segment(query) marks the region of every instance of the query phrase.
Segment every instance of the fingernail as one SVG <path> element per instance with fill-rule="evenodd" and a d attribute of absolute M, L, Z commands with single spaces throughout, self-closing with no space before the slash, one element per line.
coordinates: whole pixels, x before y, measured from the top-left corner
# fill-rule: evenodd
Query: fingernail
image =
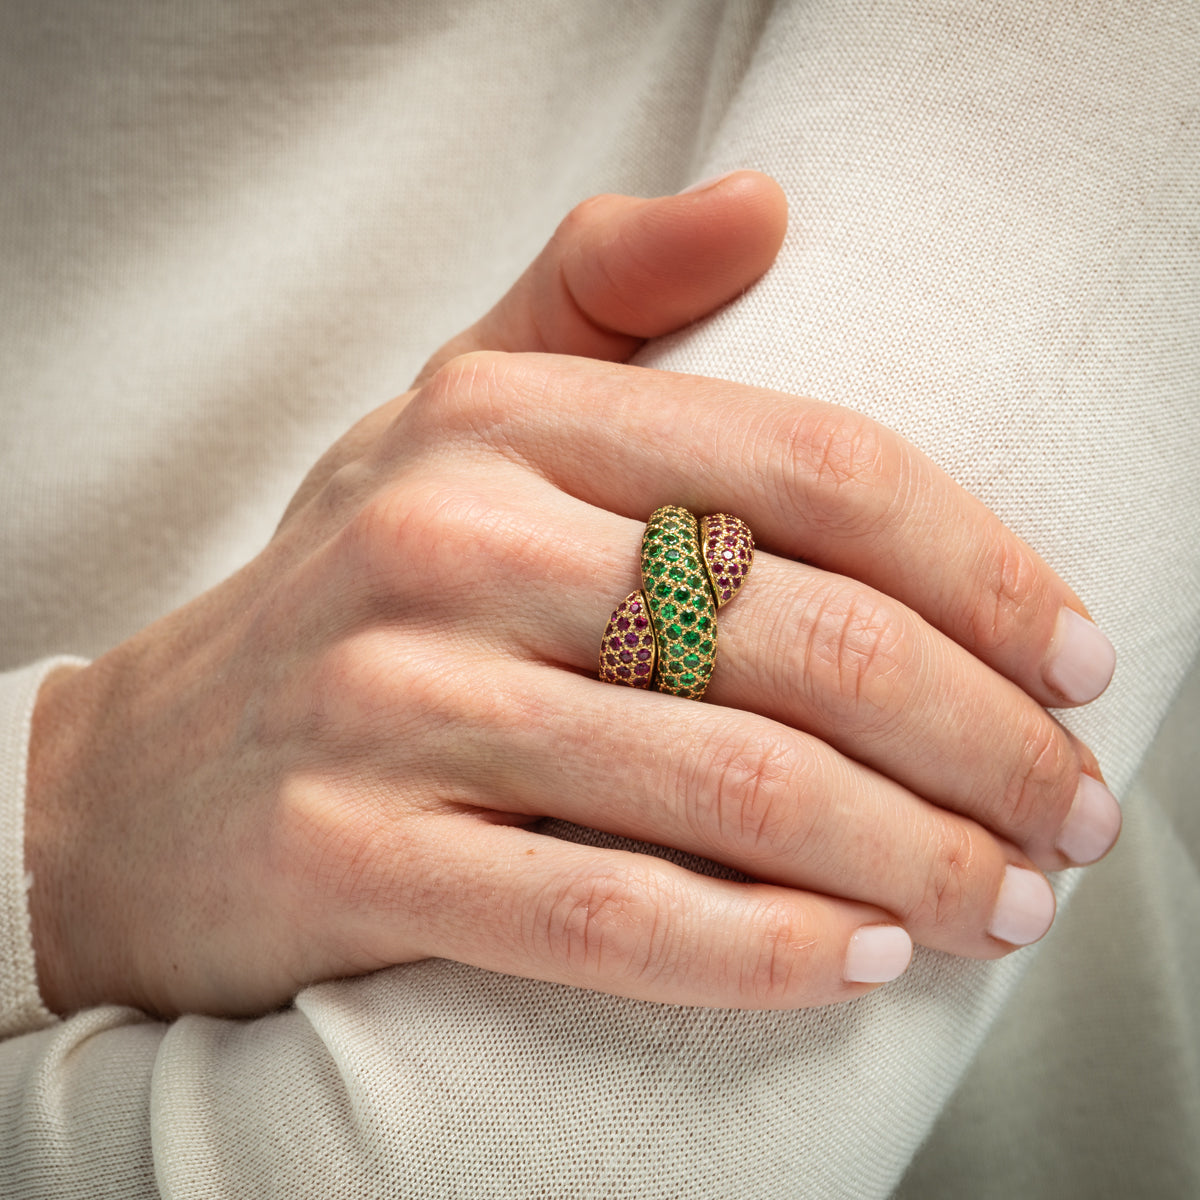
<path fill-rule="evenodd" d="M 1112 793 L 1099 781 L 1087 775 L 1082 775 L 1072 805 L 1056 839 L 1056 848 L 1076 865 L 1087 865 L 1103 857 L 1116 841 L 1122 825 L 1121 808 Z"/>
<path fill-rule="evenodd" d="M 912 941 L 906 930 L 897 926 L 876 925 L 859 928 L 850 939 L 844 965 L 844 978 L 846 982 L 869 983 L 883 983 L 893 980 L 906 970 L 911 960 L 913 948 Z"/>
<path fill-rule="evenodd" d="M 1106 688 L 1113 674 L 1116 656 L 1113 645 L 1095 624 L 1065 606 L 1060 612 L 1043 671 L 1044 678 L 1049 687 L 1070 702 L 1080 704 L 1096 699 Z"/>
<path fill-rule="evenodd" d="M 677 194 L 682 195 L 704 191 L 719 184 L 731 176 L 737 173 L 739 169 L 735 169 L 694 183 L 680 190 Z"/>
<path fill-rule="evenodd" d="M 1053 921 L 1055 913 L 1055 897 L 1049 882 L 1037 872 L 1009 865 L 1006 869 L 1004 878 L 988 929 L 990 936 L 1017 946 L 1023 946 L 1037 941 L 1046 933 Z"/>

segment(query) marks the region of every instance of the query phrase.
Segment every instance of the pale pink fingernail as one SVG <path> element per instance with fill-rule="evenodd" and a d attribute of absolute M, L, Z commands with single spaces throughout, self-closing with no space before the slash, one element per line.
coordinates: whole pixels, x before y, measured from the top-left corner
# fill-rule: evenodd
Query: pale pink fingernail
<path fill-rule="evenodd" d="M 677 194 L 682 195 L 694 193 L 706 190 L 719 184 L 737 172 L 738 168 L 696 182 L 680 190 Z"/>
<path fill-rule="evenodd" d="M 1006 868 L 1004 878 L 988 929 L 990 936 L 1017 946 L 1027 945 L 1040 939 L 1051 926 L 1055 913 L 1055 897 L 1049 882 L 1037 872 L 1010 865 Z"/>
<path fill-rule="evenodd" d="M 1072 805 L 1056 839 L 1056 848 L 1074 864 L 1087 865 L 1103 857 L 1116 841 L 1122 825 L 1121 808 L 1112 793 L 1099 781 L 1087 775 L 1082 775 Z"/>
<path fill-rule="evenodd" d="M 844 978 L 846 982 L 867 983 L 883 983 L 893 980 L 906 970 L 911 960 L 913 948 L 912 941 L 906 930 L 897 926 L 874 925 L 861 927 L 850 938 L 844 966 Z"/>
<path fill-rule="evenodd" d="M 1083 704 L 1096 699 L 1106 688 L 1113 674 L 1116 656 L 1112 643 L 1096 625 L 1071 609 L 1064 607 L 1060 613 L 1043 669 L 1044 680 L 1050 688 L 1071 703 Z"/>

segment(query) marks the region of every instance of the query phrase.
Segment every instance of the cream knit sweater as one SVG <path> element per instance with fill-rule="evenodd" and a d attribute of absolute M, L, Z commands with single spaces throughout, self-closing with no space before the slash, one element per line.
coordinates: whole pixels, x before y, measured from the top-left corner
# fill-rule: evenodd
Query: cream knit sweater
<path fill-rule="evenodd" d="M 1184 1196 L 1200 1190 L 1200 809 L 1177 752 L 1197 753 L 1186 715 L 1135 785 L 1136 772 L 1200 647 L 1200 14 L 1192 3 L 896 3 L 471 0 L 7 0 L 0 10 L 0 665 L 0 930 L 0 1163 L 2 1197 L 615 1197 Z M 50 655 L 94 655 L 230 572 L 263 545 L 306 467 L 356 416 L 405 387 L 430 350 L 491 305 L 575 201 L 602 190 L 656 195 L 737 165 L 770 171 L 789 192 L 792 232 L 765 281 L 710 321 L 648 349 L 641 361 L 836 400 L 864 410 L 919 444 L 1035 546 L 1079 592 L 1118 647 L 1118 674 L 1106 698 L 1065 720 L 1094 747 L 1127 811 L 1126 836 L 1109 862 L 1056 881 L 1072 902 L 1042 946 L 987 965 L 921 952 L 906 977 L 853 1005 L 788 1014 L 656 1007 L 431 961 L 306 990 L 288 1010 L 250 1023 L 188 1016 L 169 1025 L 114 1007 L 55 1023 L 36 997 L 21 853 L 25 742 L 33 695 Z"/>

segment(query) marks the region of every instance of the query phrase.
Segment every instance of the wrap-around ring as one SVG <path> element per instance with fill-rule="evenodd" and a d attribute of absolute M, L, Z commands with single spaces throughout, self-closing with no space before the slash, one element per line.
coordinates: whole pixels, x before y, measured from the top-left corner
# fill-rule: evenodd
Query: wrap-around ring
<path fill-rule="evenodd" d="M 691 699 L 702 699 L 714 669 L 717 641 L 717 609 L 731 599 L 743 585 L 753 561 L 753 541 L 749 528 L 737 517 L 719 513 L 698 520 L 686 509 L 668 505 L 655 511 L 646 526 L 641 545 L 642 588 L 626 597 L 611 615 L 601 646 L 599 676 L 605 682 L 660 691 Z"/>

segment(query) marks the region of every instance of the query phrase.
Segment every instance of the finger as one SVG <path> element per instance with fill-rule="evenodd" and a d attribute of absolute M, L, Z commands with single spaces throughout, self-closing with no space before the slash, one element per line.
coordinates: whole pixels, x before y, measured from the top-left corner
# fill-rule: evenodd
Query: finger
<path fill-rule="evenodd" d="M 1037 703 L 896 600 L 838 575 L 759 552 L 752 576 L 734 603 L 721 610 L 718 665 L 707 699 L 817 736 L 846 756 L 881 773 L 927 801 L 970 818 L 1021 849 L 1043 870 L 1090 863 L 1105 854 L 1120 833 L 1120 808 L 1100 780 L 1095 758 Z M 400 514 L 378 510 L 369 523 L 382 549 L 340 564 L 329 576 L 385 579 L 384 596 L 402 595 L 414 585 L 410 564 L 420 555 L 422 594 L 437 596 L 437 618 L 482 653 L 519 656 L 594 673 L 601 631 L 616 600 L 637 586 L 641 524 L 584 506 L 532 475 L 491 466 L 457 491 L 435 474 L 424 487 L 410 479 Z"/>
<path fill-rule="evenodd" d="M 1090 621 L 1080 600 L 1034 551 L 907 441 L 862 415 L 835 406 L 713 380 L 610 364 L 515 355 L 465 357 L 444 368 L 407 409 L 396 436 L 436 443 L 463 435 L 536 469 L 558 488 L 595 506 L 642 521 L 661 503 L 678 503 L 697 512 L 730 511 L 748 521 L 760 546 L 787 558 L 800 559 L 857 579 L 897 599 L 1045 705 L 1087 703 L 1106 687 L 1115 660 L 1110 642 Z"/>
<path fill-rule="evenodd" d="M 1025 856 L 978 825 L 925 802 L 889 780 L 849 760 L 819 740 L 753 715 L 642 691 L 597 687 L 545 667 L 520 668 L 521 716 L 483 755 L 494 764 L 487 781 L 488 804 L 527 816 L 551 816 L 626 837 L 682 849 L 735 868 L 759 880 L 856 900 L 888 911 L 921 945 L 974 958 L 995 958 L 1043 936 L 1054 918 L 1054 892 Z"/>
<path fill-rule="evenodd" d="M 714 703 L 747 707 L 790 726 L 811 732 L 857 761 L 874 768 L 940 807 L 967 815 L 1022 848 L 1041 868 L 1053 870 L 1097 861 L 1115 842 L 1121 826 L 1120 807 L 1102 783 L 1096 758 L 1039 704 L 896 600 L 840 576 L 761 555 L 752 584 L 721 615 L 721 666 L 707 697 Z"/>
<path fill-rule="evenodd" d="M 499 303 L 477 323 L 442 347 L 421 370 L 418 386 L 455 355 L 478 350 L 543 351 L 617 361 L 627 359 L 645 340 L 684 327 L 737 296 L 767 270 L 778 252 L 786 229 L 787 207 L 783 192 L 768 175 L 740 170 L 700 190 L 654 199 L 602 194 L 573 208 L 540 255 Z"/>
<path fill-rule="evenodd" d="M 438 880 L 439 902 L 421 911 L 424 952 L 493 970 L 663 1003 L 759 1009 L 789 1009 L 832 1003 L 856 997 L 907 968 L 912 942 L 884 913 L 866 906 L 757 883 L 739 883 L 705 877 L 649 855 L 577 845 L 520 828 L 449 816 L 428 830 L 421 858 Z"/>

